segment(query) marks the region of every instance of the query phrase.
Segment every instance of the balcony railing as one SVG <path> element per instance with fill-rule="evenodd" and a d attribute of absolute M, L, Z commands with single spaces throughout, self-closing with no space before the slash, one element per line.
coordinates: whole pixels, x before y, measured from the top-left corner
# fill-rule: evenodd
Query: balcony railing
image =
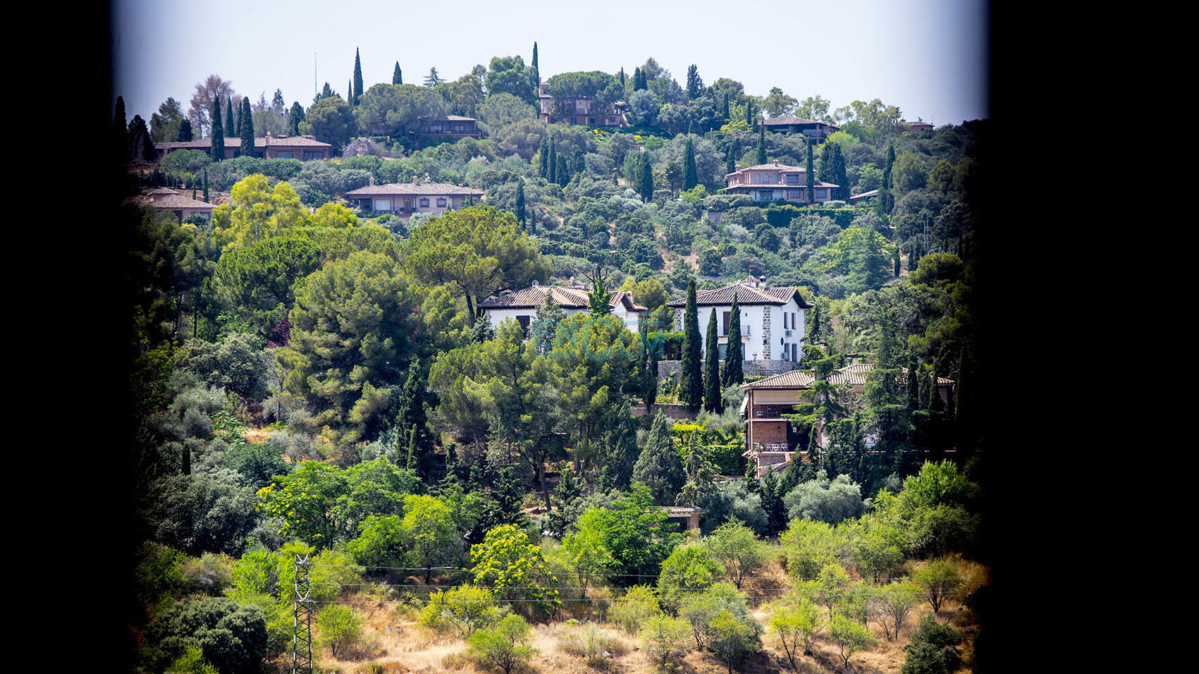
<path fill-rule="evenodd" d="M 743 325 L 739 327 L 741 336 L 751 336 L 751 325 Z M 724 337 L 728 336 L 729 327 L 724 325 L 718 325 L 718 336 Z"/>

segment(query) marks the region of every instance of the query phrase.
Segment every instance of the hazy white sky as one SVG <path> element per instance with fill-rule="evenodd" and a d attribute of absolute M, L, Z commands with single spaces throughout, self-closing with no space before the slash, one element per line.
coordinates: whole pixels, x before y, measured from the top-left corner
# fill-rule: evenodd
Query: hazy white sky
<path fill-rule="evenodd" d="M 313 101 L 313 59 L 316 52 L 318 85 L 326 81 L 343 96 L 353 70 L 355 47 L 361 50 L 364 86 L 390 81 L 395 61 L 400 61 L 405 83 L 419 84 L 432 66 L 443 79 L 455 79 L 495 56 L 520 54 L 528 63 L 536 40 L 542 79 L 561 72 L 597 70 L 616 72 L 623 66 L 628 76 L 651 55 L 684 86 L 687 67 L 694 62 L 706 85 L 723 76 L 742 82 L 749 94 L 766 95 L 775 86 L 798 99 L 819 94 L 840 108 L 855 99 L 897 105 L 906 118 L 951 124 L 986 116 L 986 21 L 984 0 L 866 0 L 765 2 L 618 0 L 594 3 L 535 0 L 481 1 L 384 2 L 379 0 L 256 2 L 249 0 L 123 0 L 115 7 L 116 93 L 124 96 L 130 120 L 136 113 L 147 119 L 169 95 L 187 108 L 196 83 L 213 73 L 231 81 L 236 92 L 254 99 L 281 88 L 288 105 L 297 100 L 306 107 Z"/>

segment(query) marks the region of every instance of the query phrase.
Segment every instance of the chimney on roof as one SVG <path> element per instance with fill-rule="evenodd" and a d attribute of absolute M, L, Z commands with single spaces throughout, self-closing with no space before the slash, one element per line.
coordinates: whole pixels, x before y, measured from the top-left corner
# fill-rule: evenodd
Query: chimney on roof
<path fill-rule="evenodd" d="M 418 178 L 415 174 L 412 178 L 412 183 L 413 185 L 417 185 L 418 183 Z"/>
<path fill-rule="evenodd" d="M 765 283 L 766 277 L 765 275 L 762 275 L 758 277 L 759 283 L 761 287 L 765 287 Z"/>
<path fill-rule="evenodd" d="M 777 159 L 773 161 L 773 165 L 777 167 L 779 164 Z"/>
<path fill-rule="evenodd" d="M 735 171 L 740 171 L 742 167 L 741 166 L 740 164 L 735 164 L 734 169 L 735 167 Z"/>

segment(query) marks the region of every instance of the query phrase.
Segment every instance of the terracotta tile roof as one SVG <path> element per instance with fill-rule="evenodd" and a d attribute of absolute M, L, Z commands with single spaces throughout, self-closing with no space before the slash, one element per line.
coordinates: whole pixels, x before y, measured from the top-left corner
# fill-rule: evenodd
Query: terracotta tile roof
<path fill-rule="evenodd" d="M 144 204 L 158 209 L 167 210 L 189 209 L 194 210 L 213 210 L 215 206 L 209 203 L 197 200 L 175 193 L 176 194 L 163 195 L 150 198 L 142 198 L 137 200 Z"/>
<path fill-rule="evenodd" d="M 879 192 L 877 189 L 869 191 L 850 196 L 850 200 L 855 200 L 867 198 L 877 196 Z"/>
<path fill-rule="evenodd" d="M 482 196 L 485 192 L 471 188 L 439 183 L 389 183 L 364 187 L 349 192 L 344 195 L 349 198 L 377 196 L 402 195 L 443 196 L 464 196 L 468 195 Z"/>
<path fill-rule="evenodd" d="M 748 384 L 744 384 L 740 387 L 747 390 L 752 389 L 758 390 L 767 389 L 791 389 L 795 388 L 804 389 L 810 388 L 815 379 L 811 372 L 798 370 L 791 371 L 769 377 Z"/>
<path fill-rule="evenodd" d="M 797 289 L 790 287 L 760 288 L 750 287 L 743 282 L 739 282 L 717 289 L 697 292 L 696 303 L 698 307 L 709 306 L 731 306 L 735 294 L 739 306 L 772 305 L 784 305 L 794 296 L 800 308 L 811 308 L 799 294 Z M 667 303 L 667 306 L 674 308 L 685 308 L 687 299 L 681 298 Z"/>
<path fill-rule="evenodd" d="M 815 380 L 810 371 L 795 370 L 742 385 L 742 389 L 809 389 Z M 873 364 L 865 363 L 849 365 L 830 374 L 828 381 L 835 385 L 848 384 L 854 386 L 864 386 L 866 382 L 866 374 L 875 368 Z M 942 377 L 938 377 L 938 386 L 952 385 L 955 381 Z M 907 374 L 905 369 L 901 379 Z"/>
<path fill-rule="evenodd" d="M 795 184 L 775 183 L 764 184 L 744 183 L 727 186 L 726 191 L 743 190 L 776 189 L 789 189 L 793 190 L 798 189 L 802 190 L 806 188 L 806 183 Z M 838 185 L 818 180 L 813 180 L 813 188 L 836 188 Z"/>
<path fill-rule="evenodd" d="M 799 117 L 795 116 L 781 116 L 767 119 L 763 123 L 768 126 L 777 125 L 822 125 L 830 128 L 839 129 L 835 125 Z"/>
<path fill-rule="evenodd" d="M 726 174 L 726 177 L 751 170 L 777 170 L 781 173 L 805 173 L 806 169 L 802 167 L 798 167 L 782 164 L 775 162 L 770 163 L 755 165 L 739 169 L 735 172 Z"/>
<path fill-rule="evenodd" d="M 275 148 L 298 147 L 331 148 L 331 144 L 326 143 L 302 136 L 273 137 L 255 137 L 255 149 L 263 149 L 269 146 Z M 212 138 L 206 138 L 183 142 L 166 142 L 154 144 L 156 149 L 164 151 L 178 149 L 210 149 Z M 225 144 L 227 148 L 240 145 L 240 137 L 234 136 L 225 138 Z"/>
<path fill-rule="evenodd" d="M 487 298 L 479 304 L 481 309 L 533 309 L 544 305 L 547 293 L 552 293 L 555 303 L 562 308 L 584 310 L 590 306 L 586 289 L 555 286 L 536 286 L 516 291 L 506 291 L 497 296 Z M 648 308 L 635 304 L 631 292 L 617 291 L 612 293 L 610 306 L 623 305 L 626 311 L 635 312 L 645 312 Z"/>

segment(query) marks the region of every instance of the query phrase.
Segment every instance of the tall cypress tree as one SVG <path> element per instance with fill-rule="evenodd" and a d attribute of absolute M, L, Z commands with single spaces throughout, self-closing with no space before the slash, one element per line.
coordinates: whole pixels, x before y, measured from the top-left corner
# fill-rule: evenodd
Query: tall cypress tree
<path fill-rule="evenodd" d="M 533 47 L 532 60 L 531 64 L 534 69 L 539 71 L 539 67 L 538 46 L 536 40 Z"/>
<path fill-rule="evenodd" d="M 622 91 L 624 90 L 626 82 L 625 81 L 625 74 L 622 65 L 620 72 L 620 82 Z"/>
<path fill-rule="evenodd" d="M 363 80 L 361 68 L 359 48 L 356 48 L 356 52 L 353 76 L 353 104 L 357 105 L 363 92 Z"/>
<path fill-rule="evenodd" d="M 392 84 L 397 85 L 402 84 L 402 71 L 399 64 L 397 60 L 394 65 Z"/>
<path fill-rule="evenodd" d="M 730 114 L 729 105 L 729 98 L 727 90 L 723 96 L 723 102 L 721 112 L 721 116 L 723 121 L 728 122 Z"/>
<path fill-rule="evenodd" d="M 224 138 L 224 134 L 220 111 L 219 99 L 214 99 L 213 103 L 212 118 L 212 125 L 210 149 L 211 157 L 213 161 L 221 161 L 225 158 Z"/>
<path fill-rule="evenodd" d="M 564 156 L 560 154 L 556 154 L 555 173 L 555 177 L 557 184 L 564 187 L 568 184 L 571 176 Z"/>
<path fill-rule="evenodd" d="M 736 167 L 734 149 L 734 147 L 731 143 L 726 153 L 726 175 L 736 172 Z"/>
<path fill-rule="evenodd" d="M 190 120 L 186 119 L 182 120 L 176 140 L 179 142 L 190 142 L 193 138 L 193 129 Z"/>
<path fill-rule="evenodd" d="M 642 347 L 644 352 L 641 387 L 642 399 L 646 406 L 646 414 L 652 414 L 652 407 L 656 400 L 658 389 L 658 379 L 657 372 L 658 368 L 657 349 L 652 345 L 647 345 L 648 333 L 642 331 Z"/>
<path fill-rule="evenodd" d="M 717 315 L 714 307 L 711 312 L 706 335 L 704 374 L 704 409 L 710 413 L 718 414 L 723 411 L 723 404 L 721 400 L 721 390 L 720 386 L 718 340 L 716 324 Z"/>
<path fill-rule="evenodd" d="M 906 380 L 908 409 L 913 410 L 920 409 L 919 392 L 919 383 L 918 378 L 919 366 L 916 354 L 912 352 L 909 358 L 909 363 L 907 369 Z"/>
<path fill-rule="evenodd" d="M 225 123 L 224 129 L 225 137 L 231 138 L 237 135 L 237 130 L 235 118 L 234 107 L 232 101 L 232 97 L 228 97 L 227 101 Z"/>
<path fill-rule="evenodd" d="M 206 165 L 203 170 L 203 198 L 206 203 L 210 203 L 209 189 Z"/>
<path fill-rule="evenodd" d="M 685 483 L 686 477 L 682 459 L 675 449 L 666 417 L 659 412 L 654 417 L 648 438 L 634 466 L 632 480 L 646 485 L 650 489 L 656 505 L 673 505 L 676 496 Z"/>
<path fill-rule="evenodd" d="M 525 197 L 523 185 L 523 181 L 518 181 L 515 202 L 516 218 L 523 229 L 526 221 L 525 210 Z"/>
<path fill-rule="evenodd" d="M 299 124 L 304 118 L 304 111 L 303 106 L 296 101 L 290 109 L 289 120 L 289 125 L 290 134 L 294 136 L 300 135 L 299 128 Z"/>
<path fill-rule="evenodd" d="M 747 100 L 746 109 L 746 116 L 745 118 L 746 124 L 752 128 L 756 128 L 755 120 L 753 112 L 753 104 L 752 100 Z"/>
<path fill-rule="evenodd" d="M 679 399 L 681 403 L 693 409 L 699 408 L 703 401 L 703 384 L 701 368 L 701 339 L 698 323 L 695 280 L 689 281 L 684 319 L 683 354 Z"/>
<path fill-rule="evenodd" d="M 397 448 L 399 457 L 407 457 L 408 467 L 417 471 L 422 478 L 427 478 L 431 474 L 434 449 L 433 440 L 427 429 L 427 416 L 425 404 L 428 398 L 427 385 L 418 360 L 413 362 L 409 369 L 409 375 L 400 392 L 397 416 L 395 422 L 397 430 L 397 443 L 403 443 Z"/>
<path fill-rule="evenodd" d="M 813 150 L 814 140 L 810 139 L 807 142 L 807 151 L 805 175 L 806 185 L 806 199 L 809 206 L 814 205 L 814 188 L 815 178 L 813 166 Z"/>
<path fill-rule="evenodd" d="M 635 69 L 634 78 L 634 91 L 645 90 L 647 89 L 647 80 L 643 71 L 639 67 Z"/>
<path fill-rule="evenodd" d="M 757 162 L 759 165 L 766 164 L 768 160 L 765 145 L 765 132 L 764 125 L 759 125 L 759 139 L 757 153 Z"/>
<path fill-rule="evenodd" d="M 554 141 L 551 138 L 549 145 L 549 153 L 547 173 L 547 179 L 552 183 L 557 183 L 558 181 L 557 173 L 556 150 Z"/>
<path fill-rule="evenodd" d="M 250 157 L 254 156 L 255 135 L 251 107 L 248 98 L 243 98 L 242 101 L 241 119 L 239 124 L 241 141 L 241 155 Z"/>
<path fill-rule="evenodd" d="M 535 209 L 529 209 L 528 219 L 529 225 L 529 232 L 530 236 L 536 236 L 537 232 L 536 217 L 536 213 Z"/>
<path fill-rule="evenodd" d="M 651 165 L 648 157 L 644 152 L 641 155 L 639 170 L 639 180 L 637 188 L 638 193 L 647 201 L 652 201 L 654 193 L 654 184 Z"/>
<path fill-rule="evenodd" d="M 682 183 L 682 190 L 687 191 L 693 189 L 698 183 L 697 169 L 694 148 L 690 134 L 685 141 L 685 150 Z"/>
<path fill-rule="evenodd" d="M 539 158 L 538 162 L 539 178 L 548 179 L 548 167 L 549 141 L 548 137 L 543 137 L 540 142 L 539 149 Z"/>
<path fill-rule="evenodd" d="M 730 315 L 730 321 L 728 329 L 728 340 L 722 382 L 725 387 L 743 383 L 744 379 L 743 368 L 743 347 L 741 339 L 740 318 L 740 313 L 736 294 L 734 294 Z"/>

